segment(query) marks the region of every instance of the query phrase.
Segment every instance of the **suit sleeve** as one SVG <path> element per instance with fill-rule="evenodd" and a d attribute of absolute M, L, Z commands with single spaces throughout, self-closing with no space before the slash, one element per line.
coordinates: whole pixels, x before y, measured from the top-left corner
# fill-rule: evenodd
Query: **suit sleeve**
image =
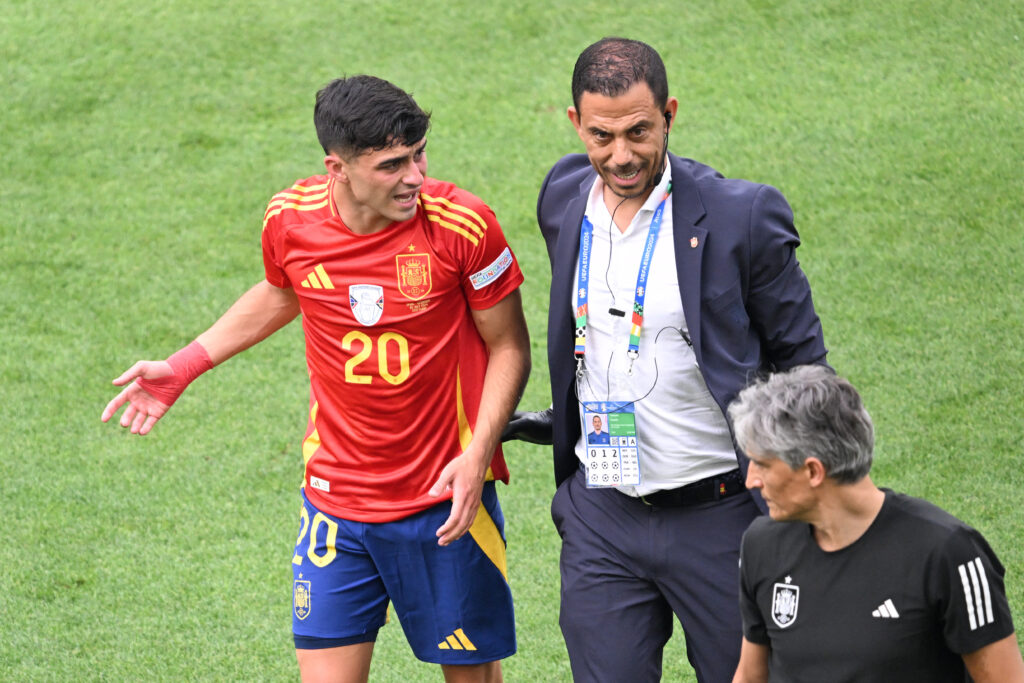
<path fill-rule="evenodd" d="M 536 211 L 538 226 L 545 241 L 551 267 L 554 268 L 554 254 L 559 228 L 554 212 L 551 207 L 545 206 L 545 201 L 551 180 L 558 166 L 556 165 L 549 170 L 542 183 L 538 196 Z"/>
<path fill-rule="evenodd" d="M 825 363 L 826 350 L 820 321 L 814 309 L 809 283 L 797 260 L 795 251 L 800 239 L 793 224 L 793 214 L 786 200 L 778 190 L 770 186 L 761 186 L 753 200 L 750 213 L 750 277 L 747 309 L 753 325 L 762 341 L 767 360 L 775 370 L 783 370 L 802 364 Z"/>

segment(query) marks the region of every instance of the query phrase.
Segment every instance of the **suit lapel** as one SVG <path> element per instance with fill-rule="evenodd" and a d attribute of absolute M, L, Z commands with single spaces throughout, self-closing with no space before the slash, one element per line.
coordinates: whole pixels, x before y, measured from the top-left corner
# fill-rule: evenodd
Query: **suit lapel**
<path fill-rule="evenodd" d="M 568 199 L 565 210 L 559 223 L 559 229 L 554 253 L 548 317 L 548 359 L 551 370 L 552 396 L 555 404 L 570 406 L 562 415 L 561 422 L 555 426 L 555 434 L 564 433 L 567 442 L 574 444 L 578 434 L 579 415 L 574 408 L 573 389 L 574 365 L 572 352 L 575 344 L 573 296 L 577 285 L 573 280 L 580 239 L 580 226 L 585 210 L 589 188 L 593 180 L 593 175 L 588 173 L 588 179 L 582 183 L 579 194 Z M 556 479 L 560 480 L 570 472 L 570 465 L 562 462 L 567 471 L 560 471 L 558 452 L 556 455 Z M 570 464 L 575 457 L 570 449 L 565 456 Z"/>
<path fill-rule="evenodd" d="M 675 156 L 671 156 L 673 192 L 673 229 L 675 260 L 685 320 L 698 362 L 701 362 L 701 319 L 700 310 L 702 274 L 702 257 L 707 231 L 696 225 L 705 214 L 694 177 Z"/>
<path fill-rule="evenodd" d="M 552 274 L 551 303 L 559 321 L 568 316 L 568 324 L 572 326 L 572 309 L 576 284 L 574 280 L 576 260 L 578 255 L 581 223 L 584 215 L 589 191 L 593 183 L 594 175 L 590 173 L 581 185 L 579 194 L 567 204 L 560 226 L 554 261 L 556 267 Z"/>

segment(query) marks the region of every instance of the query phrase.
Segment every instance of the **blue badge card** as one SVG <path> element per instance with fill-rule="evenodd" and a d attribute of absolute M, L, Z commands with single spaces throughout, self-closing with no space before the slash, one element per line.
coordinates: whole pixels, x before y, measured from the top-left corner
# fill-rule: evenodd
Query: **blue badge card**
<path fill-rule="evenodd" d="M 640 484 L 639 452 L 633 403 L 606 402 L 584 402 L 584 428 L 587 456 L 586 461 L 587 487 L 609 487 Z"/>

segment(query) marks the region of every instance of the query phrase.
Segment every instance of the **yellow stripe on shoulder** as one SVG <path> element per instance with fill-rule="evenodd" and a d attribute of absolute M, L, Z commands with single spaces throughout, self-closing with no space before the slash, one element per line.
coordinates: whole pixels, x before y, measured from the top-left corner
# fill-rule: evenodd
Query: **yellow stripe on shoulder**
<path fill-rule="evenodd" d="M 327 196 L 327 190 L 322 191 L 314 194 L 308 194 L 294 193 L 286 191 L 279 193 L 272 198 L 270 204 L 287 202 L 289 200 L 294 200 L 302 202 L 312 202 L 319 201 Z"/>
<path fill-rule="evenodd" d="M 310 211 L 324 208 L 329 202 L 328 198 L 316 204 L 285 203 L 275 207 L 269 207 L 263 222 L 263 229 L 265 230 L 268 222 L 270 219 L 288 209 L 295 209 L 299 211 Z"/>
<path fill-rule="evenodd" d="M 324 208 L 329 202 L 329 181 L 310 185 L 304 185 L 297 183 L 291 187 L 276 194 L 269 203 L 264 216 L 263 229 L 265 230 L 269 220 L 283 211 L 289 209 L 294 209 L 300 211 L 310 211 Z"/>
<path fill-rule="evenodd" d="M 327 181 L 320 182 L 309 185 L 304 185 L 300 182 L 295 183 L 293 186 L 284 192 L 291 190 L 301 194 L 306 194 L 317 193 L 326 189 L 329 184 L 329 180 Z"/>
<path fill-rule="evenodd" d="M 268 205 L 268 211 L 273 207 L 289 203 L 289 200 L 294 200 L 298 202 L 319 202 L 326 198 L 328 194 L 328 183 L 321 183 L 310 186 L 304 186 L 297 184 L 274 195 Z"/>
<path fill-rule="evenodd" d="M 434 213 L 428 210 L 425 214 L 428 220 L 454 232 L 466 238 L 476 247 L 479 243 L 479 238 L 475 235 L 458 225 L 446 221 Z"/>
<path fill-rule="evenodd" d="M 436 212 L 461 223 L 480 236 L 483 236 L 483 232 L 487 229 L 487 224 L 481 216 L 470 208 L 464 205 L 455 203 L 443 197 L 434 197 L 421 192 L 425 209 Z"/>
<path fill-rule="evenodd" d="M 457 222 L 462 226 L 462 230 L 468 229 L 479 237 L 483 237 L 483 231 L 476 222 L 466 217 L 443 209 L 439 205 L 423 203 L 423 206 L 429 217 L 436 216 L 440 221 L 442 216 Z M 453 224 L 446 221 L 442 224 L 448 227 Z"/>

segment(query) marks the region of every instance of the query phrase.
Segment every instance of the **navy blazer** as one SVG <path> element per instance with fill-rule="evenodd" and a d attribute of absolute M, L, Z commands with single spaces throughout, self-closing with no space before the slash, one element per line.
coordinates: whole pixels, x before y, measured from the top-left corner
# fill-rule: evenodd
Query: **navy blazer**
<path fill-rule="evenodd" d="M 799 242 L 790 207 L 780 192 L 770 186 L 725 177 L 704 164 L 671 155 L 673 226 L 677 274 L 685 320 L 699 367 L 709 390 L 723 412 L 740 390 L 761 374 L 804 364 L 825 363 L 826 352 L 821 325 L 813 306 L 810 286 L 794 254 Z M 575 472 L 580 465 L 573 449 L 581 430 L 574 384 L 574 278 L 582 219 L 596 173 L 585 154 L 576 154 L 563 157 L 549 172 L 539 193 L 537 209 L 538 223 L 546 242 L 552 271 L 548 328 L 548 360 L 552 393 L 554 465 L 557 485 Z M 745 476 L 748 460 L 737 448 L 737 459 Z"/>

